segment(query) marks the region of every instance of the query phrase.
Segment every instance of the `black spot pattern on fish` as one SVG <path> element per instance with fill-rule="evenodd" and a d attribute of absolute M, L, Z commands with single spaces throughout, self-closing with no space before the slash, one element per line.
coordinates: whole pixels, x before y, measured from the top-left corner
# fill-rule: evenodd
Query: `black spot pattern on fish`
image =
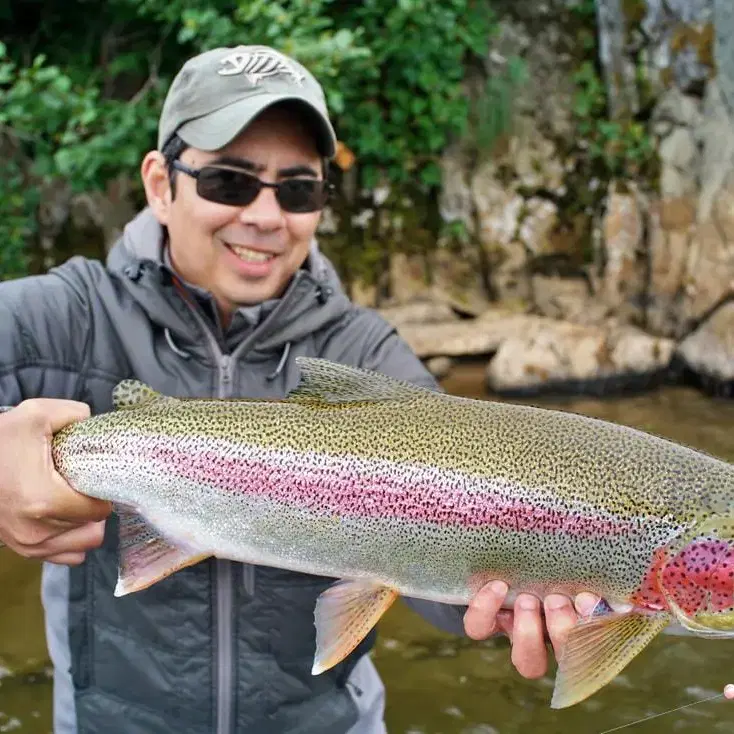
<path fill-rule="evenodd" d="M 361 477 L 364 499 L 352 486 L 346 499 L 355 516 L 341 519 L 325 506 L 295 507 L 283 501 L 272 518 L 262 509 L 261 527 L 249 530 L 268 553 L 281 554 L 302 567 L 315 559 L 354 569 L 358 567 L 375 568 L 413 590 L 431 588 L 447 596 L 467 595 L 467 589 L 493 577 L 503 577 L 515 587 L 544 591 L 590 588 L 610 600 L 626 600 L 639 588 L 660 549 L 672 548 L 699 523 L 721 518 L 723 538 L 730 534 L 734 472 L 730 465 L 696 451 L 630 428 L 564 412 L 446 396 L 346 368 L 312 364 L 303 392 L 292 401 L 159 400 L 138 409 L 99 416 L 61 434 L 54 452 L 62 467 L 83 464 L 83 459 L 65 455 L 64 443 L 81 434 L 90 447 L 95 436 L 106 445 L 110 473 L 127 473 L 139 494 L 156 491 L 175 511 L 190 512 L 196 494 L 180 499 L 187 480 L 171 478 L 171 487 L 161 494 L 161 477 L 147 474 L 144 467 L 114 467 L 115 433 L 124 431 L 179 450 L 194 438 L 199 451 L 231 445 L 227 455 L 243 461 L 268 450 L 281 457 L 280 476 L 297 476 L 307 456 L 327 456 L 331 464 Z M 385 482 L 404 487 L 419 475 L 434 477 L 434 491 L 418 490 L 398 495 L 391 511 L 402 517 L 367 516 L 370 468 L 381 464 Z M 220 529 L 223 537 L 236 532 L 237 512 L 250 512 L 254 501 L 244 492 L 223 502 L 215 492 L 207 496 L 206 521 Z M 453 522 L 472 501 L 486 509 L 483 524 Z M 293 491 L 326 503 L 301 480 L 294 480 Z M 96 475 L 87 488 L 93 494 L 100 483 L 113 483 Z M 654 597 L 653 585 L 640 592 Z"/>

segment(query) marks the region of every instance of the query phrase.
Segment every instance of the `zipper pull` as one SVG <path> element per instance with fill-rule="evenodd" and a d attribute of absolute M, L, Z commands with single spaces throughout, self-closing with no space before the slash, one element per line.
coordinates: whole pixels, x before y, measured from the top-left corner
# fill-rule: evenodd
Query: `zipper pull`
<path fill-rule="evenodd" d="M 243 566 L 243 586 L 246 597 L 253 597 L 255 593 L 255 569 L 254 565 L 245 563 Z"/>
<path fill-rule="evenodd" d="M 354 692 L 357 697 L 361 697 L 363 694 L 363 690 L 357 685 L 350 680 L 348 678 L 345 685 L 352 688 Z"/>
<path fill-rule="evenodd" d="M 230 355 L 222 355 L 220 365 L 221 380 L 222 384 L 228 385 L 232 379 L 232 360 Z"/>

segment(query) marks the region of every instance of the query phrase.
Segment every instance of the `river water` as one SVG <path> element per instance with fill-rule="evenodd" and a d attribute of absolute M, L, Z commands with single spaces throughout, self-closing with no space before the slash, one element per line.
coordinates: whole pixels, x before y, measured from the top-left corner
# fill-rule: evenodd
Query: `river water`
<path fill-rule="evenodd" d="M 374 657 L 388 691 L 387 720 L 390 734 L 561 734 L 567 732 L 597 734 L 626 723 L 720 693 L 727 682 L 734 682 L 734 642 L 661 635 L 612 683 L 585 702 L 566 710 L 554 711 L 549 708 L 554 672 L 552 663 L 547 676 L 535 682 L 522 679 L 510 665 L 507 641 L 495 640 L 478 643 L 440 633 L 399 602 L 383 618 Z M 17 558 L 7 548 L 0 553 L 0 733 L 49 734 L 51 688 L 38 591 L 39 575 L 38 564 Z M 647 394 L 609 399 L 534 399 L 527 402 L 574 411 L 641 428 L 734 461 L 734 401 L 717 400 L 687 388 L 669 387 Z M 708 734 L 734 731 L 734 703 L 720 699 L 621 730 L 641 734 L 677 732 Z M 482 366 L 470 365 L 459 366 L 443 384 L 449 392 L 484 399 Z"/>

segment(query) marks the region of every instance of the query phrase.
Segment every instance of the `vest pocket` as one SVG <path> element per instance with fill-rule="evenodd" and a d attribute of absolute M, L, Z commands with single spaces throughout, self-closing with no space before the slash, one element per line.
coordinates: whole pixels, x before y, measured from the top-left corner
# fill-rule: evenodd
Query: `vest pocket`
<path fill-rule="evenodd" d="M 211 721 L 200 716 L 196 710 L 181 708 L 169 704 L 164 700 L 155 701 L 156 709 L 143 703 L 131 702 L 101 690 L 90 689 L 79 694 L 76 701 L 78 734 L 173 734 L 211 734 L 213 725 Z"/>

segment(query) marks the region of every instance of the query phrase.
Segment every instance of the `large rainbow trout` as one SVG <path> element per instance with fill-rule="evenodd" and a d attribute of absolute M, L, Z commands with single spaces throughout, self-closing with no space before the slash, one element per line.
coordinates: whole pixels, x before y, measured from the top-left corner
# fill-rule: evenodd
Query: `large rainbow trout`
<path fill-rule="evenodd" d="M 636 430 L 571 413 L 448 396 L 380 375 L 320 360 L 298 359 L 303 379 L 298 389 L 285 400 L 179 399 L 160 395 L 139 382 L 125 381 L 114 390 L 115 410 L 66 427 L 53 438 L 53 457 L 59 471 L 78 492 L 115 502 L 120 518 L 120 571 L 116 596 L 143 589 L 177 570 L 211 556 L 341 578 L 317 600 L 314 675 L 329 668 L 354 649 L 399 594 L 454 604 L 466 603 L 487 580 L 504 579 L 514 594 L 593 591 L 607 602 L 573 629 L 561 657 L 551 706 L 566 707 L 586 698 L 611 680 L 671 621 L 701 636 L 734 636 L 734 467 L 712 457 Z"/>

